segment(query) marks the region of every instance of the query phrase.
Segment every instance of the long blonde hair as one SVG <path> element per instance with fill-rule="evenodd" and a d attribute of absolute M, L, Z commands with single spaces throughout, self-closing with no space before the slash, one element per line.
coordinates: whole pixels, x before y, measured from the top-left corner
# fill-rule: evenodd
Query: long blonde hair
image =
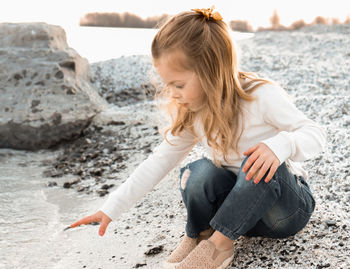
<path fill-rule="evenodd" d="M 195 12 L 187 11 L 173 17 L 160 28 L 152 42 L 152 56 L 155 61 L 165 54 L 174 51 L 180 51 L 185 57 L 177 61 L 183 69 L 195 72 L 199 79 L 201 87 L 204 92 L 206 105 L 199 111 L 194 112 L 183 108 L 177 107 L 175 101 L 171 99 L 167 106 L 168 110 L 172 118 L 171 126 L 169 126 L 164 135 L 169 131 L 174 135 L 179 135 L 183 130 L 188 129 L 195 135 L 194 128 L 194 122 L 199 113 L 208 145 L 212 148 L 215 165 L 220 166 L 215 151 L 221 152 L 226 162 L 230 149 L 238 153 L 238 143 L 243 131 L 241 100 L 253 101 L 253 97 L 249 94 L 262 84 L 270 82 L 259 78 L 253 73 L 243 72 L 238 70 L 237 56 L 226 22 L 211 19 L 207 20 L 203 15 Z M 240 79 L 249 79 L 244 88 L 240 83 Z M 175 109 L 177 113 L 171 113 Z"/>

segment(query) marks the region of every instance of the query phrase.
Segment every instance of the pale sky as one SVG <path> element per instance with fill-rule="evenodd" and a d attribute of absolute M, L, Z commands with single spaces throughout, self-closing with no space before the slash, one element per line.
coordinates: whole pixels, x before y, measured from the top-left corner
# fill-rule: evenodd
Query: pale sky
<path fill-rule="evenodd" d="M 184 0 L 168 1 L 160 0 L 154 1 L 116 0 L 61 0 L 57 1 L 47 0 L 1 0 L 0 17 L 0 22 L 33 22 L 42 21 L 53 24 L 57 24 L 66 27 L 72 24 L 78 25 L 80 17 L 89 12 L 130 12 L 145 18 L 149 16 L 161 15 L 162 13 L 173 14 L 193 8 L 206 8 L 214 5 L 226 21 L 238 19 L 248 20 L 253 27 L 269 25 L 269 20 L 275 8 L 281 18 L 281 23 L 287 26 L 298 19 L 303 19 L 307 22 L 311 22 L 316 16 L 320 15 L 326 17 L 337 17 L 343 22 L 347 16 L 350 16 L 350 0 L 262 0 L 246 0 L 242 1 L 226 0 L 208 1 L 204 0 Z"/>

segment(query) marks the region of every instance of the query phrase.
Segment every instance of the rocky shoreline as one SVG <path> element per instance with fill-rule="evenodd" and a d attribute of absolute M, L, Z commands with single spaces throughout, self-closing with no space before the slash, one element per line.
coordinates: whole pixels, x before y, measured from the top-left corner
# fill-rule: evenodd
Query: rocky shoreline
<path fill-rule="evenodd" d="M 106 184 L 108 179 L 115 180 L 121 179 L 117 174 L 123 171 L 132 160 L 134 155 L 142 155 L 147 156 L 152 150 L 161 140 L 158 130 L 158 125 L 147 123 L 140 121 L 127 120 L 110 121 L 107 125 L 102 126 L 93 124 L 83 132 L 81 137 L 75 140 L 60 145 L 56 149 L 62 149 L 62 151 L 55 161 L 50 163 L 50 166 L 44 173 L 44 177 L 62 177 L 69 174 L 77 177 L 72 181 L 63 182 L 63 188 L 72 188 L 79 192 L 91 193 L 95 190 L 99 196 L 103 196 L 109 193 L 109 189 L 115 184 Z M 48 182 L 48 186 L 57 186 L 55 180 Z M 49 165 L 47 161 L 44 165 Z"/>
<path fill-rule="evenodd" d="M 308 181 L 315 196 L 317 205 L 314 214 L 305 229 L 296 235 L 285 239 L 241 238 L 236 242 L 236 250 L 232 268 L 347 268 L 350 263 L 349 253 L 350 249 L 350 211 L 348 205 L 350 201 L 350 131 L 350 86 L 348 76 L 350 72 L 350 25 L 316 26 L 303 28 L 297 31 L 281 32 L 263 32 L 255 34 L 253 38 L 238 42 L 241 52 L 241 69 L 256 72 L 262 76 L 274 80 L 287 90 L 300 110 L 324 127 L 328 136 L 328 143 L 325 152 L 304 164 L 309 173 Z M 142 85 L 148 85 L 149 79 L 148 75 L 151 70 L 150 59 L 145 56 L 133 56 L 92 64 L 93 82 L 99 90 L 99 94 L 110 104 L 109 112 L 98 116 L 79 139 L 58 146 L 51 150 L 62 150 L 55 161 L 42 162 L 47 169 L 43 174 L 52 178 L 47 185 L 51 187 L 69 188 L 81 193 L 97 196 L 105 196 L 123 182 L 132 171 L 151 151 L 161 140 L 158 130 L 162 122 L 154 102 L 148 100 Z M 184 233 L 185 211 L 177 187 L 178 167 L 155 188 L 111 226 L 109 239 L 105 239 L 109 243 L 102 251 L 97 248 L 85 253 L 85 258 L 81 258 L 82 253 L 71 253 L 63 260 L 73 268 L 78 268 L 77 260 L 83 260 L 86 268 L 159 268 L 162 261 L 177 244 Z M 202 153 L 201 147 L 196 147 L 181 165 L 200 157 Z M 64 177 L 72 174 L 76 179 L 60 184 L 55 183 L 55 177 Z M 76 236 L 77 240 L 87 237 L 93 231 L 91 229 Z M 97 263 L 93 257 L 98 257 L 103 260 Z M 106 243 L 97 243 L 99 239 L 94 239 L 99 246 Z"/>

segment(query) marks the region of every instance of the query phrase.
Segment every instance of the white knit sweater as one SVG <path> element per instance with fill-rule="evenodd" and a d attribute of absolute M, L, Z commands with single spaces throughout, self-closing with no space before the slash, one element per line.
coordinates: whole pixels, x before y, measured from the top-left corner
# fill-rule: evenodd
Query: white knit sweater
<path fill-rule="evenodd" d="M 309 119 L 295 107 L 290 98 L 282 88 L 276 85 L 266 84 L 256 89 L 252 95 L 257 98 L 251 102 L 244 101 L 242 105 L 244 117 L 244 130 L 238 145 L 239 156 L 233 152 L 228 157 L 227 162 L 218 154 L 221 164 L 237 174 L 244 158 L 243 152 L 260 142 L 265 143 L 275 154 L 281 163 L 285 162 L 292 173 L 306 177 L 307 175 L 299 163 L 313 157 L 322 151 L 325 144 L 325 132 L 316 123 Z M 124 183 L 110 195 L 100 210 L 114 220 L 118 218 L 123 212 L 131 207 L 158 183 L 175 167 L 183 160 L 196 144 L 194 136 L 185 130 L 180 136 L 172 136 L 169 131 L 167 137 L 173 146 L 164 140 L 145 161 L 141 163 Z M 196 133 L 203 137 L 204 131 L 198 121 L 195 126 Z M 207 148 L 209 155 L 213 154 L 204 137 L 201 142 Z"/>

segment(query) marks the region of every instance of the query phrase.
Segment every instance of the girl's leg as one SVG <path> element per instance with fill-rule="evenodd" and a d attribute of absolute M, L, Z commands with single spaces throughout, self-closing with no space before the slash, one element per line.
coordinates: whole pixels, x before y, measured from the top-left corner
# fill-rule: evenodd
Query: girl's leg
<path fill-rule="evenodd" d="M 299 184 L 295 177 L 288 170 L 285 164 L 281 165 L 270 182 L 265 183 L 263 178 L 260 183 L 256 184 L 251 180 L 245 180 L 246 174 L 240 171 L 237 177 L 228 170 L 216 168 L 209 160 L 200 160 L 189 165 L 181 170 L 181 190 L 188 214 L 188 220 L 186 228 L 187 236 L 197 237 L 199 232 L 211 226 L 216 230 L 209 240 L 204 240 L 191 251 L 176 267 L 180 269 L 197 268 L 225 268 L 233 258 L 233 241 L 241 235 L 256 235 L 276 237 L 284 237 L 294 234 L 305 226 L 314 208 L 314 201 L 311 194 L 305 184 Z M 243 161 L 242 168 L 247 159 Z"/>
<path fill-rule="evenodd" d="M 217 168 L 210 160 L 203 158 L 187 165 L 181 169 L 180 178 L 180 189 L 185 206 L 187 210 L 187 214 L 186 235 L 192 238 L 196 238 L 201 232 L 210 228 L 210 222 L 225 199 L 232 189 L 236 182 L 236 175 L 232 172 L 224 168 Z"/>
<path fill-rule="evenodd" d="M 256 185 L 253 180 L 247 181 L 245 178 L 247 173 L 239 172 L 236 183 L 210 222 L 212 227 L 227 237 L 234 240 L 242 235 L 253 236 L 286 237 L 295 234 L 305 226 L 310 217 L 315 205 L 311 193 L 305 184 L 299 182 L 295 176 L 291 174 L 283 162 L 278 169 L 270 182 L 264 183 L 264 178 Z M 241 170 L 244 165 L 248 157 L 242 163 Z"/>
<path fill-rule="evenodd" d="M 315 201 L 309 188 L 309 187 L 304 178 L 295 176 L 289 173 L 287 168 L 284 166 L 285 177 L 278 179 L 281 181 L 282 189 L 286 189 L 275 204 L 257 223 L 251 230 L 246 233 L 246 236 L 261 236 L 273 238 L 281 238 L 290 236 L 295 234 L 305 227 L 309 220 L 315 207 Z"/>
<path fill-rule="evenodd" d="M 210 160 L 203 158 L 187 165 L 181 169 L 180 180 L 180 189 L 187 211 L 187 219 L 186 232 L 187 236 L 184 236 L 181 242 L 164 263 L 163 268 L 173 268 L 185 259 L 200 242 L 209 238 L 213 231 L 209 224 L 210 221 L 223 201 L 234 185 L 236 180 L 236 175 L 230 171 L 222 168 L 217 168 Z"/>

